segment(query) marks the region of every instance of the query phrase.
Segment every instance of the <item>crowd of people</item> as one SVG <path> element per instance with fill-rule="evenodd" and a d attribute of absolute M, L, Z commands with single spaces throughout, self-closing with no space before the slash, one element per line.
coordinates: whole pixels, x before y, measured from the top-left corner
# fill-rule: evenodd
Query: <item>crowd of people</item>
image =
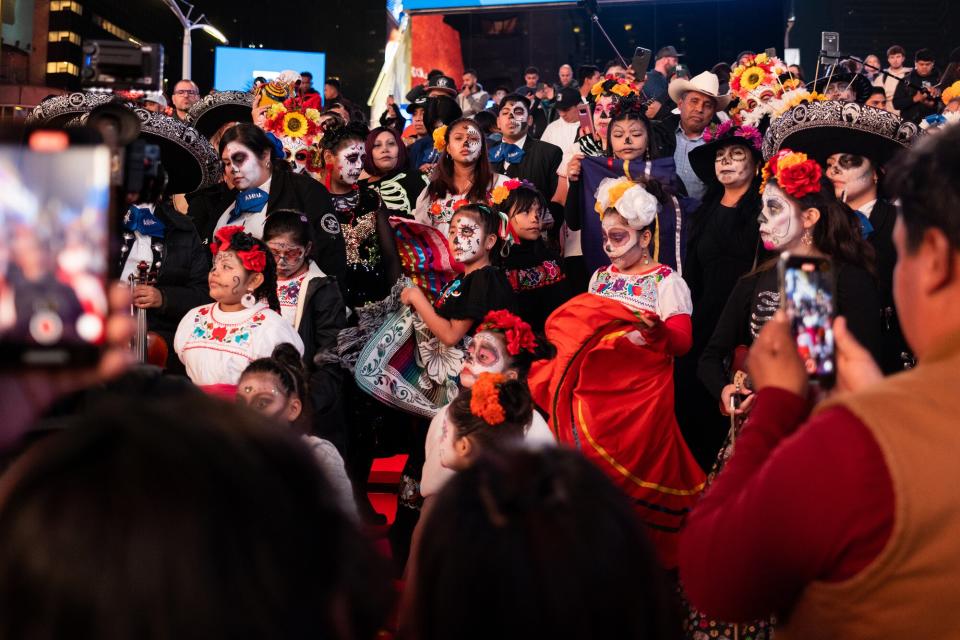
<path fill-rule="evenodd" d="M 144 260 L 154 273 L 150 283 L 112 292 L 113 328 L 101 368 L 66 380 L 26 371 L 4 380 L 1 395 L 16 402 L 0 508 L 0 624 L 8 637 L 171 638 L 264 635 L 366 639 L 385 633 L 404 638 L 862 638 L 943 634 L 939 614 L 958 604 L 951 580 L 960 562 L 957 500 L 944 482 L 960 449 L 953 424 L 960 353 L 960 126 L 960 70 L 938 71 L 933 51 L 920 49 L 907 69 L 903 47 L 890 46 L 885 69 L 875 55 L 822 67 L 813 79 L 769 53 L 748 52 L 692 75 L 673 45 L 656 51 L 653 69 L 563 65 L 553 83 L 529 66 L 519 87 L 484 87 L 472 68 L 458 82 L 438 69 L 408 95 L 394 97 L 374 128 L 332 77 L 319 94 L 308 71 L 257 80 L 252 91 L 201 93 L 188 78 L 174 84 L 171 103 L 148 95 L 140 135 L 159 145 L 169 181 L 147 200 L 132 197 L 117 234 L 123 278 Z M 811 381 L 776 264 L 782 254 L 830 261 L 836 282 L 829 292 L 802 292 L 834 308 L 836 390 Z M 129 368 L 123 306 L 131 301 L 171 349 L 156 365 Z M 392 526 L 370 505 L 368 480 L 375 457 L 406 455 Z M 52 127 L 91 109 L 82 98 L 39 105 L 31 124 Z M 833 362 L 821 338 L 809 360 Z"/>

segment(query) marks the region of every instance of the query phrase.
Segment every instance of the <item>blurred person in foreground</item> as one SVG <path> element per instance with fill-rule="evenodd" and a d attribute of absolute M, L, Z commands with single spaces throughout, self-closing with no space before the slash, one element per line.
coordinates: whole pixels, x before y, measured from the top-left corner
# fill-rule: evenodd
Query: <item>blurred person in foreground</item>
<path fill-rule="evenodd" d="M 894 275 L 894 296 L 904 334 L 920 364 L 912 370 L 886 378 L 868 354 L 851 335 L 843 318 L 836 321 L 838 392 L 809 412 L 807 378 L 783 311 L 764 327 L 751 349 L 748 367 L 758 397 L 726 468 L 688 518 L 680 546 L 680 576 L 693 603 L 704 611 L 728 621 L 744 621 L 776 611 L 783 623 L 777 630 L 777 638 L 873 638 L 943 636 L 941 613 L 960 607 L 955 575 L 960 562 L 960 498 L 946 479 L 954 476 L 960 448 L 956 427 L 960 398 L 955 392 L 960 372 L 960 215 L 955 206 L 960 190 L 954 178 L 960 168 L 960 128 L 921 140 L 890 171 L 892 189 L 901 202 L 893 238 L 899 256 Z"/>

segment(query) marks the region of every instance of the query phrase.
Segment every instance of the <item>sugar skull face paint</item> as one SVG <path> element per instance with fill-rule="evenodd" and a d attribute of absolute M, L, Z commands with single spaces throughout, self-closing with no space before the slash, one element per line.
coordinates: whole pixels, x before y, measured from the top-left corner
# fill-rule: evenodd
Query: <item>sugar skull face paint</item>
<path fill-rule="evenodd" d="M 498 115 L 497 125 L 504 136 L 515 137 L 522 137 L 526 130 L 528 123 L 528 111 L 525 105 L 521 102 L 509 102 L 501 108 Z"/>
<path fill-rule="evenodd" d="M 601 96 L 596 101 L 593 116 L 594 127 L 598 136 L 603 140 L 607 140 L 607 132 L 612 115 L 612 110 L 614 99 L 612 96 Z"/>
<path fill-rule="evenodd" d="M 467 357 L 460 373 L 460 384 L 465 388 L 471 388 L 481 373 L 503 373 L 512 365 L 512 359 L 508 352 L 502 335 L 495 332 L 485 331 L 476 334 L 467 351 Z"/>
<path fill-rule="evenodd" d="M 225 146 L 221 158 L 224 168 L 224 173 L 229 175 L 229 182 L 237 189 L 242 191 L 250 188 L 259 187 L 269 179 L 271 173 L 267 168 L 267 160 L 261 159 L 251 150 L 240 142 L 232 141 Z"/>
<path fill-rule="evenodd" d="M 267 242 L 268 247 L 276 262 L 277 275 L 278 279 L 289 279 L 303 267 L 307 256 L 307 248 L 297 244 L 293 241 L 292 233 L 286 233 L 276 236 Z"/>
<path fill-rule="evenodd" d="M 465 122 L 458 125 L 450 131 L 448 143 L 448 154 L 456 161 L 469 164 L 476 162 L 480 156 L 482 145 L 482 135 L 478 129 L 468 123 Z"/>
<path fill-rule="evenodd" d="M 362 171 L 362 165 L 365 152 L 365 145 L 361 142 L 351 142 L 337 152 L 337 165 L 338 177 L 344 184 L 353 185 L 357 183 Z"/>
<path fill-rule="evenodd" d="M 766 186 L 763 196 L 762 210 L 759 218 L 761 238 L 766 249 L 781 251 L 786 250 L 800 239 L 803 233 L 803 228 L 799 206 L 774 184 L 770 183 Z"/>
<path fill-rule="evenodd" d="M 745 184 L 752 180 L 756 170 L 756 166 L 748 149 L 742 145 L 736 144 L 730 144 L 718 150 L 715 159 L 715 171 L 718 181 L 725 186 L 737 186 Z"/>
<path fill-rule="evenodd" d="M 610 259 L 612 264 L 622 271 L 628 270 L 635 265 L 642 258 L 643 250 L 640 239 L 640 232 L 629 227 L 623 217 L 616 213 L 608 210 L 603 219 L 601 230 L 603 246 L 603 250 Z"/>
<path fill-rule="evenodd" d="M 837 198 L 845 202 L 856 202 L 876 188 L 876 172 L 871 162 L 866 158 L 858 155 L 837 153 L 829 156 L 826 162 L 826 175 L 833 184 Z"/>
<path fill-rule="evenodd" d="M 482 254 L 483 231 L 480 225 L 470 217 L 465 215 L 459 215 L 452 220 L 449 232 L 449 243 L 456 259 L 463 264 L 468 264 L 478 259 Z"/>

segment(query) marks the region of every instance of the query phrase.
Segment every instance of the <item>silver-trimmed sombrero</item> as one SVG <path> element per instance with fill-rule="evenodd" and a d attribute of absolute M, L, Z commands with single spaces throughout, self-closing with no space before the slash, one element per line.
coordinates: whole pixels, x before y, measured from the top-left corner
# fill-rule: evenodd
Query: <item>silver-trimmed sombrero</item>
<path fill-rule="evenodd" d="M 823 163 L 833 153 L 848 153 L 864 156 L 881 166 L 901 150 L 910 146 L 920 133 L 920 129 L 914 123 L 906 121 L 887 111 L 852 102 L 824 101 L 800 104 L 785 113 L 771 123 L 764 137 L 763 148 L 764 159 L 768 160 L 782 148 L 803 152 Z"/>
<path fill-rule="evenodd" d="M 154 113 L 142 108 L 135 108 L 134 111 L 141 123 L 141 136 L 160 146 L 163 165 L 168 175 L 169 181 L 167 191 L 171 193 L 189 193 L 216 184 L 220 179 L 222 170 L 219 156 L 205 136 L 196 129 L 172 117 L 159 113 Z"/>
<path fill-rule="evenodd" d="M 253 94 L 245 91 L 231 91 L 213 92 L 196 103 L 189 111 L 188 116 L 190 124 L 208 138 L 212 136 L 225 124 L 229 122 L 252 122 Z"/>
<path fill-rule="evenodd" d="M 35 107 L 25 121 L 27 125 L 42 124 L 53 127 L 64 126 L 69 121 L 90 111 L 97 106 L 119 101 L 115 95 L 107 93 L 76 92 L 69 94 L 47 98 Z"/>

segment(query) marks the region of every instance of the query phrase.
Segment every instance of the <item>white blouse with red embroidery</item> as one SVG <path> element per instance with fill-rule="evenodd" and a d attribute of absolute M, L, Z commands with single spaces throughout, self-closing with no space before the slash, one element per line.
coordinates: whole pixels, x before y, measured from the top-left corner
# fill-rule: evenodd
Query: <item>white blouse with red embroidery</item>
<path fill-rule="evenodd" d="M 292 344 L 302 355 L 304 348 L 303 341 L 288 321 L 262 303 L 251 308 L 232 312 L 221 311 L 217 302 L 195 308 L 188 312 L 180 322 L 174 340 L 174 349 L 184 364 L 189 377 L 196 385 L 237 384 L 242 373 L 253 360 L 271 355 L 274 348 L 284 342 Z"/>

